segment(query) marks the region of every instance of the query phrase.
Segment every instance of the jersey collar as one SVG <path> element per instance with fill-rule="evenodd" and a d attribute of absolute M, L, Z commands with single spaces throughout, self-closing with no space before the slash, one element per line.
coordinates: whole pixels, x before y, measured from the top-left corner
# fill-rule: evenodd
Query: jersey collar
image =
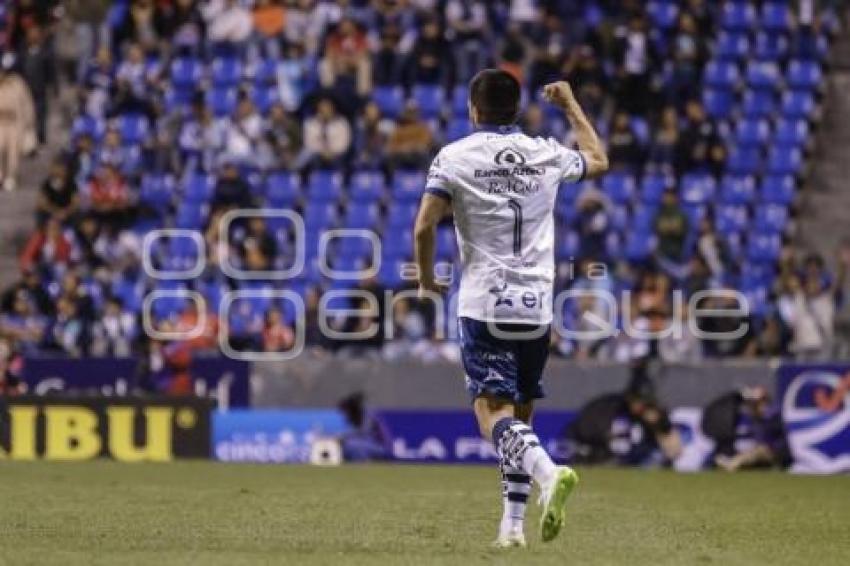
<path fill-rule="evenodd" d="M 520 127 L 514 124 L 509 125 L 481 124 L 477 126 L 476 131 L 481 132 L 493 133 L 505 135 L 520 132 Z"/>

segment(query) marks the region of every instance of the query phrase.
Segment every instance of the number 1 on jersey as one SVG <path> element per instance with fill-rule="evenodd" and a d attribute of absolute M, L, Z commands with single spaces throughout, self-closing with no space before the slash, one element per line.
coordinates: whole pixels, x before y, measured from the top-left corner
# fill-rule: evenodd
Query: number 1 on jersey
<path fill-rule="evenodd" d="M 515 257 L 520 257 L 522 248 L 522 225 L 523 219 L 522 212 L 522 208 L 519 202 L 513 199 L 509 199 L 507 202 L 508 207 L 511 209 L 514 215 L 513 238 L 513 253 Z"/>

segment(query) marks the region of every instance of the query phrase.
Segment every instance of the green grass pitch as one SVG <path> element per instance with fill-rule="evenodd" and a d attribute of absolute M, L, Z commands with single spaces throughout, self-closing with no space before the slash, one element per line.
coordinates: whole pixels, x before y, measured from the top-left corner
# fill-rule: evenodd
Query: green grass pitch
<path fill-rule="evenodd" d="M 175 564 L 379 565 L 485 564 L 490 565 L 688 565 L 850 565 L 850 477 L 800 477 L 777 473 L 693 474 L 604 469 L 580 469 L 582 480 L 572 500 L 567 529 L 555 542 L 544 546 L 537 537 L 537 506 L 531 506 L 527 528 L 530 548 L 497 551 L 490 548 L 501 509 L 496 469 L 485 467 L 394 466 L 354 466 L 335 468 L 235 465 L 194 462 L 156 465 L 125 465 L 105 462 L 76 464 L 0 463 L 0 565 L 70 565 Z"/>

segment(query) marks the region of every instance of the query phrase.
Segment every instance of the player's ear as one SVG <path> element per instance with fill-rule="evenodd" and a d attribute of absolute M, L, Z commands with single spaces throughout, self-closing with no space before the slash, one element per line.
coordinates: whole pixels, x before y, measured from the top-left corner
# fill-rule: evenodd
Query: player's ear
<path fill-rule="evenodd" d="M 478 126 L 478 114 L 477 110 L 470 99 L 467 103 L 470 120 L 474 126 Z"/>

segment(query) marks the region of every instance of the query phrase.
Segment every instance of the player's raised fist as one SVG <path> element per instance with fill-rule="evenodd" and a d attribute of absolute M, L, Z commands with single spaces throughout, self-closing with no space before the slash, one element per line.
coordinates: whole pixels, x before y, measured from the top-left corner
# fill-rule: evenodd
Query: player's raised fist
<path fill-rule="evenodd" d="M 569 83 L 565 81 L 558 81 L 544 86 L 543 91 L 543 95 L 545 100 L 560 107 L 565 107 L 576 100 L 571 87 Z"/>

